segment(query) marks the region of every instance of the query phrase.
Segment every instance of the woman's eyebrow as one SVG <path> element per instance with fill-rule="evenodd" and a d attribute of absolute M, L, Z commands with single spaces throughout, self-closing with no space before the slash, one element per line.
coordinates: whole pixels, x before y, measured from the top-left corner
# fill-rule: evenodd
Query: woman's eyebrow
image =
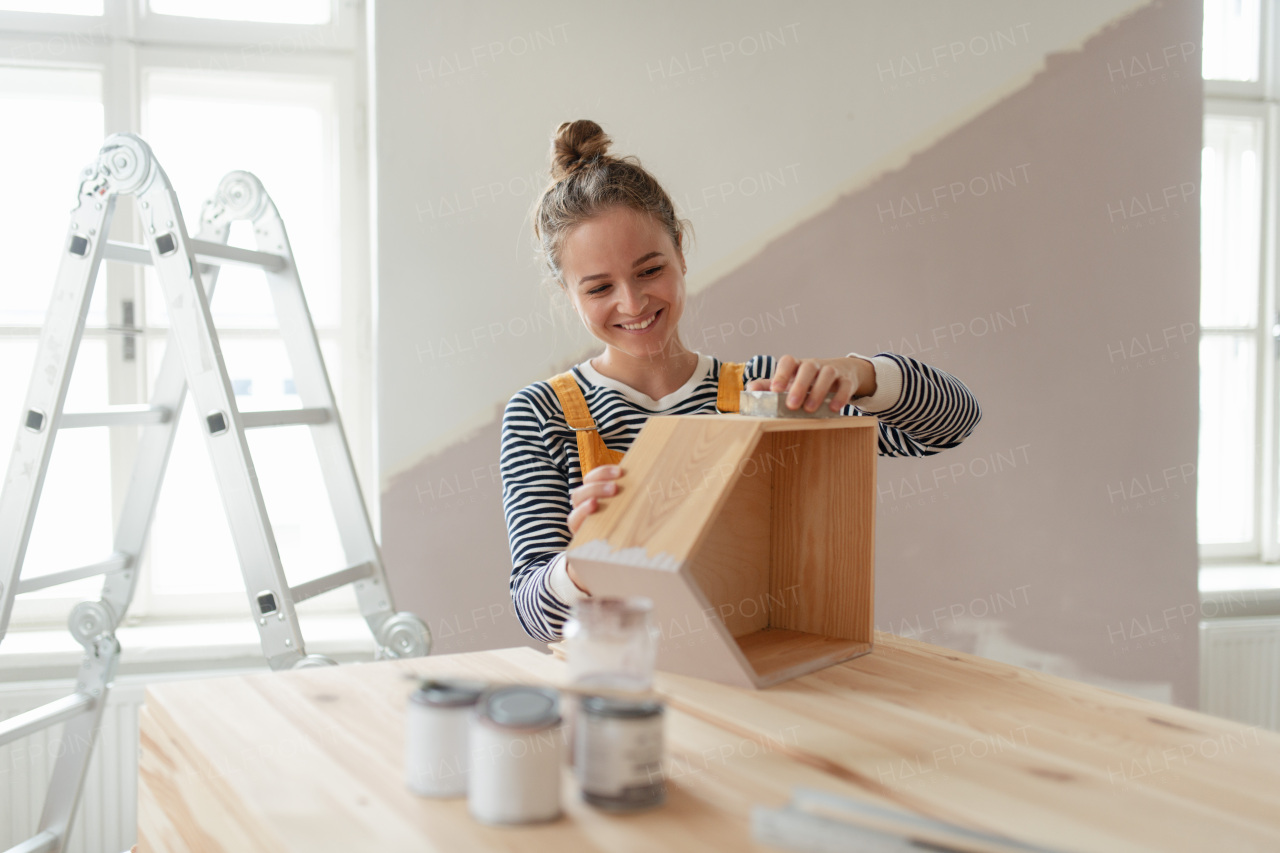
<path fill-rule="evenodd" d="M 632 269 L 656 257 L 661 257 L 663 253 L 659 251 L 653 251 L 644 255 L 632 263 Z M 590 281 L 608 277 L 608 273 L 599 273 L 583 277 L 579 281 L 580 286 Z"/>

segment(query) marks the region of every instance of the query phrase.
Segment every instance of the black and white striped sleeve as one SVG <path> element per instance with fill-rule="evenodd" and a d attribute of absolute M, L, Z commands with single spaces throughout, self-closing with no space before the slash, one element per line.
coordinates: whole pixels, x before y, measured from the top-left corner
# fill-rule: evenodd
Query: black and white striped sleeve
<path fill-rule="evenodd" d="M 571 603 L 556 593 L 553 584 L 557 563 L 563 563 L 563 554 L 571 538 L 567 521 L 571 506 L 568 475 L 553 459 L 546 437 L 546 414 L 555 395 L 545 383 L 538 383 L 517 393 L 506 406 L 502 425 L 500 463 L 502 475 L 504 513 L 507 525 L 513 565 L 510 581 L 510 591 L 517 616 L 524 630 L 534 638 L 548 642 L 560 639 Z"/>
<path fill-rule="evenodd" d="M 744 390 L 752 380 L 771 378 L 774 370 L 775 362 L 772 356 L 766 355 L 755 355 L 744 366 L 743 377 Z"/>
<path fill-rule="evenodd" d="M 886 456 L 928 456 L 958 445 L 971 434 L 981 417 L 980 406 L 972 393 L 958 378 L 907 356 L 883 352 L 870 360 L 876 368 L 878 386 L 888 378 L 893 386 L 899 384 L 896 401 L 884 400 L 879 387 L 875 396 L 878 405 L 868 407 L 869 398 L 844 410 L 848 414 L 874 414 L 879 420 L 879 454 Z"/>
<path fill-rule="evenodd" d="M 860 399 L 842 410 L 843 414 L 853 416 L 872 414 L 879 419 L 878 454 L 885 456 L 928 456 L 956 446 L 969 436 L 981 417 L 980 408 L 975 397 L 961 381 L 947 373 L 906 356 L 890 353 L 881 353 L 873 357 L 859 356 L 872 362 L 876 372 L 877 390 L 873 396 Z M 744 371 L 744 382 L 771 377 L 777 364 L 772 357 L 759 355 L 752 358 Z"/>

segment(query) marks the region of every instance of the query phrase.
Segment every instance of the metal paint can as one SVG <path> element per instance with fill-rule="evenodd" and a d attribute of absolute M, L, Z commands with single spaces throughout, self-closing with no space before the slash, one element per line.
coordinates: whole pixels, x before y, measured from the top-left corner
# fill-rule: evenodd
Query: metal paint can
<path fill-rule="evenodd" d="M 575 771 L 585 801 L 594 806 L 611 811 L 636 811 L 660 806 L 665 801 L 665 786 L 662 768 L 663 748 L 663 704 L 657 701 L 644 701 L 588 696 L 581 700 L 575 733 Z"/>
<path fill-rule="evenodd" d="M 471 763 L 468 796 L 469 811 L 476 820 L 486 824 L 515 825 L 552 821 L 561 814 L 560 796 L 563 738 L 557 693 L 548 689 L 523 686 L 496 688 L 485 694 L 477 705 L 470 726 Z"/>
<path fill-rule="evenodd" d="M 475 706 L 487 687 L 484 683 L 456 680 L 425 680 L 419 689 L 410 694 L 406 715 L 406 785 L 416 794 L 431 797 L 460 797 L 467 793 L 469 765 L 469 725 Z"/>

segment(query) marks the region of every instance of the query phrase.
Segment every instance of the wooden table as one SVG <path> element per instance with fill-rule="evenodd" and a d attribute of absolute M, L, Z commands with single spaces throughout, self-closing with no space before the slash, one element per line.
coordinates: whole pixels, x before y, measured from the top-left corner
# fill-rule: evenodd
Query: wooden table
<path fill-rule="evenodd" d="M 142 717 L 139 792 L 139 851 L 601 851 L 766 850 L 750 840 L 749 815 L 753 805 L 781 806 L 800 785 L 895 807 L 1054 849 L 1074 851 L 1280 851 L 1280 734 L 883 634 L 872 654 L 760 692 L 662 674 L 657 687 L 666 696 L 668 803 L 659 810 L 620 818 L 581 804 L 567 771 L 564 782 L 565 817 L 550 825 L 513 829 L 478 826 L 467 814 L 465 800 L 433 801 L 410 795 L 402 781 L 407 674 L 476 677 L 500 681 L 556 683 L 564 677 L 564 663 L 528 648 L 158 685 L 149 689 Z"/>

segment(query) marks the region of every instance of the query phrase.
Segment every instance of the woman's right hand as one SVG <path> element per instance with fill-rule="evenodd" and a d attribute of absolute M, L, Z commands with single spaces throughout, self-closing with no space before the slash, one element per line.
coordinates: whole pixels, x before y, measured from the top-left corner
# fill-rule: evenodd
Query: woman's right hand
<path fill-rule="evenodd" d="M 583 479 L 582 485 L 571 491 L 571 511 L 568 517 L 568 525 L 571 536 L 576 534 L 588 515 L 596 511 L 601 498 L 615 496 L 620 490 L 620 485 L 616 481 L 623 472 L 619 465 L 602 465 L 591 470 Z"/>

